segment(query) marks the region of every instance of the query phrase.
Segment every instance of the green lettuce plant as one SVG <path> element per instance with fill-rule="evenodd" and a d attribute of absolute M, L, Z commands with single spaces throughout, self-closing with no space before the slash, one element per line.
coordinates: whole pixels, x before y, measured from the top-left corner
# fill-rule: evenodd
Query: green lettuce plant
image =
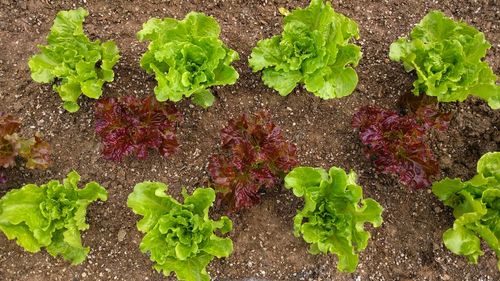
<path fill-rule="evenodd" d="M 213 205 L 215 198 L 215 190 L 208 188 L 198 188 L 189 196 L 184 188 L 182 194 L 185 200 L 182 204 L 166 193 L 168 186 L 159 182 L 144 182 L 136 185 L 133 192 L 129 195 L 127 203 L 133 212 L 144 217 L 137 224 L 137 229 L 146 234 L 140 244 L 140 250 L 144 253 L 149 253 L 150 259 L 155 263 L 154 268 L 168 277 L 173 270 L 179 280 L 194 281 L 205 281 L 211 279 L 205 268 L 214 257 L 228 257 L 234 248 L 231 239 L 218 237 L 214 232 L 218 230 L 222 235 L 232 230 L 232 223 L 230 219 L 224 216 L 218 221 L 211 220 L 208 215 L 209 208 Z"/>
<path fill-rule="evenodd" d="M 32 79 L 40 83 L 48 83 L 53 84 L 53 88 L 60 96 L 64 103 L 63 107 L 70 112 L 76 112 L 79 108 L 77 101 L 81 94 L 97 100 L 102 94 L 102 87 L 105 82 L 112 82 L 114 78 L 113 67 L 120 58 L 117 46 L 112 40 L 102 43 L 98 40 L 92 41 L 85 35 L 83 28 L 83 22 L 88 13 L 84 8 L 74 10 L 66 11 L 60 11 L 55 18 L 54 23 L 47 38 L 48 45 L 39 45 L 40 52 L 32 57 L 29 61 Z"/>
<path fill-rule="evenodd" d="M 294 233 L 297 237 L 302 236 L 305 241 L 310 244 L 309 252 L 313 254 L 324 253 L 332 253 L 338 256 L 337 270 L 344 272 L 355 272 L 358 262 L 358 253 L 366 248 L 371 234 L 363 228 L 366 221 L 379 228 L 383 220 L 381 215 L 384 210 L 379 203 L 372 199 L 363 199 L 362 188 L 356 184 L 356 174 L 352 171 L 348 174 L 340 168 L 333 167 L 327 172 L 322 168 L 296 167 L 285 178 L 285 188 L 292 189 L 295 196 L 304 198 L 305 203 L 303 209 L 297 213 L 294 219 Z"/>
<path fill-rule="evenodd" d="M 191 97 L 193 103 L 205 108 L 211 106 L 214 101 L 214 96 L 208 88 L 212 86 L 234 84 L 240 76 L 231 63 L 239 58 L 238 53 L 226 46 L 219 38 L 221 30 L 217 22 L 213 17 L 207 16 L 202 13 L 190 12 L 182 21 L 171 18 L 159 19 L 155 18 L 151 19 L 144 24 L 142 29 L 137 35 L 140 41 L 151 40 L 147 51 L 141 59 L 141 67 L 149 73 L 155 75 L 158 84 L 155 88 L 155 93 L 158 101 L 169 101 L 178 102 L 184 97 Z"/>
<path fill-rule="evenodd" d="M 456 254 L 465 256 L 469 262 L 476 264 L 478 261 L 478 257 L 484 255 L 480 243 L 481 237 L 496 254 L 498 259 L 500 255 L 500 152 L 493 152 L 484 154 L 477 164 L 477 175 L 470 180 L 463 182 L 459 179 L 451 179 L 447 178 L 436 183 L 432 187 L 433 193 L 447 206 L 453 208 L 453 214 L 455 218 L 453 227 L 444 232 L 443 239 L 445 246 L 451 251 Z M 497 265 L 500 271 L 500 260 Z"/>
<path fill-rule="evenodd" d="M 297 9 L 289 13 L 285 12 L 283 33 L 268 39 L 260 40 L 252 51 L 249 63 L 254 72 L 261 71 L 264 84 L 278 91 L 280 95 L 286 96 L 299 84 L 304 84 L 307 90 L 317 96 L 324 99 L 340 98 L 352 94 L 358 82 L 358 77 L 353 67 L 357 66 L 362 54 L 359 46 L 349 43 L 353 38 L 359 38 L 358 25 L 351 19 L 334 11 L 330 3 L 322 0 L 312 0 L 309 6 L 303 9 Z"/>
<path fill-rule="evenodd" d="M 96 182 L 90 182 L 82 189 L 77 188 L 81 177 L 74 171 L 69 173 L 62 184 L 56 179 L 40 186 L 33 184 L 26 185 L 19 189 L 11 190 L 0 199 L 0 230 L 10 239 L 16 239 L 17 244 L 30 252 L 38 252 L 42 247 L 46 247 L 47 252 L 55 257 L 59 255 L 73 264 L 78 264 L 83 262 L 90 251 L 89 247 L 83 247 L 80 232 L 90 228 L 85 219 L 87 206 L 97 200 L 106 201 L 108 195 L 105 189 Z"/>
<path fill-rule="evenodd" d="M 497 77 L 487 63 L 483 60 L 491 44 L 485 39 L 485 35 L 473 27 L 464 22 L 457 22 L 445 16 L 442 12 L 432 11 L 424 17 L 420 23 L 411 31 L 410 38 L 400 38 L 390 46 L 389 58 L 395 61 L 402 61 L 407 72 L 415 70 L 418 79 L 414 81 L 413 93 L 417 95 L 424 93 L 430 96 L 437 97 L 438 101 L 446 102 L 463 101 L 470 95 L 476 96 L 488 102 L 489 106 L 494 109 L 500 108 L 500 88 L 496 83 Z"/>

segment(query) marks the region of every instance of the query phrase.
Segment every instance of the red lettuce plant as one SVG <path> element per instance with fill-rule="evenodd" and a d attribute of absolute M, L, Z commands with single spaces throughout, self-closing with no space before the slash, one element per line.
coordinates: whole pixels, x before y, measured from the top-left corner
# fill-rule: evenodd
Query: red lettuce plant
<path fill-rule="evenodd" d="M 16 162 L 16 157 L 21 157 L 26 161 L 25 166 L 30 169 L 44 169 L 48 168 L 51 162 L 50 155 L 50 146 L 47 142 L 43 141 L 38 133 L 33 137 L 26 139 L 22 138 L 18 134 L 22 125 L 19 119 L 18 119 L 12 115 L 0 112 L 0 169 L 4 169 L 15 166 Z M 0 183 L 5 183 L 7 180 L 2 170 L 0 170 Z"/>
<path fill-rule="evenodd" d="M 260 202 L 259 192 L 263 189 L 268 189 L 274 187 L 281 182 L 285 174 L 298 164 L 296 156 L 296 147 L 285 139 L 280 128 L 271 121 L 268 113 L 262 112 L 250 117 L 244 115 L 237 119 L 230 120 L 228 126 L 221 130 L 221 142 L 223 153 L 210 157 L 208 169 L 214 186 L 219 193 L 219 201 L 228 206 L 230 210 L 235 210 L 250 207 Z"/>
<path fill-rule="evenodd" d="M 438 162 L 426 141 L 426 134 L 430 129 L 447 130 L 451 115 L 441 114 L 432 104 L 418 108 L 415 112 L 402 116 L 395 111 L 369 106 L 361 108 L 353 117 L 352 126 L 359 129 L 359 135 L 362 142 L 366 147 L 366 156 L 373 160 L 378 169 L 382 172 L 399 176 L 400 182 L 409 187 L 418 189 L 431 186 L 430 176 L 438 174 L 439 169 Z"/>
<path fill-rule="evenodd" d="M 176 126 L 181 117 L 180 113 L 176 109 L 171 103 L 161 103 L 150 97 L 144 98 L 143 99 L 129 96 L 118 98 L 107 98 L 98 101 L 96 105 L 96 122 L 95 126 L 97 134 L 102 138 L 102 153 L 105 159 L 117 161 L 121 161 L 125 156 L 134 155 L 141 160 L 147 158 L 150 149 L 158 150 L 161 155 L 167 157 L 174 153 L 179 145 L 176 136 Z"/>

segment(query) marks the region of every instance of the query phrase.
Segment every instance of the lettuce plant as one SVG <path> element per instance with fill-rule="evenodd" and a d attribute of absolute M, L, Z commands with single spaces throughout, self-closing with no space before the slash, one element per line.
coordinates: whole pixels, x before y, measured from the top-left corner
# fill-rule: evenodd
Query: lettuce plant
<path fill-rule="evenodd" d="M 367 247 L 370 233 L 364 229 L 364 224 L 368 222 L 378 228 L 383 222 L 382 215 L 383 209 L 379 203 L 372 199 L 363 199 L 362 188 L 356 184 L 356 174 L 352 171 L 348 174 L 340 168 L 333 167 L 327 172 L 322 168 L 296 167 L 285 178 L 285 188 L 293 190 L 294 196 L 303 197 L 305 202 L 302 210 L 298 211 L 294 219 L 294 233 L 297 237 L 302 236 L 305 241 L 310 244 L 309 252 L 313 254 L 326 253 L 332 253 L 338 256 L 337 270 L 344 272 L 355 272 L 358 262 L 358 253 Z"/>
<path fill-rule="evenodd" d="M 210 219 L 208 213 L 215 199 L 215 190 L 208 188 L 197 188 L 192 195 L 188 195 L 186 189 L 181 190 L 185 202 L 179 202 L 166 193 L 168 186 L 159 182 L 144 182 L 136 185 L 133 192 L 129 195 L 127 203 L 133 212 L 144 217 L 137 224 L 137 229 L 146 234 L 140 244 L 140 250 L 144 253 L 148 253 L 151 260 L 155 263 L 154 268 L 166 276 L 170 275 L 172 271 L 176 274 L 178 280 L 195 281 L 207 281 L 211 279 L 205 268 L 214 257 L 227 257 L 232 253 L 233 247 L 231 239 L 218 237 L 214 231 L 224 234 L 232 230 L 232 223 L 230 219 L 224 216 L 218 221 Z"/>
<path fill-rule="evenodd" d="M 258 42 L 256 47 L 252 51 L 249 63 L 254 72 L 262 70 L 262 79 L 265 84 L 279 92 L 283 96 L 287 95 L 299 84 L 305 84 L 306 90 L 323 99 L 339 98 L 352 94 L 358 82 L 358 77 L 353 67 L 357 66 L 361 56 L 360 47 L 349 42 L 354 38 L 360 38 L 357 24 L 349 18 L 334 11 L 330 3 L 322 0 L 312 0 L 309 6 L 304 9 L 297 9 L 286 15 L 284 19 L 284 29 L 282 34 Z"/>
<path fill-rule="evenodd" d="M 79 9 L 59 12 L 56 17 L 47 39 L 48 45 L 39 45 L 40 53 L 33 56 L 29 61 L 32 79 L 40 83 L 48 83 L 53 84 L 53 88 L 60 96 L 64 103 L 63 107 L 70 112 L 76 112 L 79 108 L 77 101 L 81 94 L 97 100 L 102 94 L 102 87 L 105 82 L 110 82 L 114 80 L 114 74 L 113 67 L 120 58 L 116 44 L 112 40 L 102 43 L 98 40 L 92 42 L 85 34 L 83 28 L 83 22 L 88 13 L 84 8 Z"/>
<path fill-rule="evenodd" d="M 426 141 L 426 136 L 430 129 L 446 130 L 449 123 L 450 116 L 446 114 L 441 114 L 432 106 L 422 106 L 414 113 L 402 116 L 395 111 L 368 106 L 360 109 L 354 116 L 352 122 L 353 127 L 359 129 L 359 136 L 366 149 L 367 158 L 372 159 L 378 170 L 388 174 L 394 174 L 398 176 L 401 183 L 411 188 L 425 188 L 431 185 L 430 177 L 437 174 L 439 170 L 438 161 Z"/>
<path fill-rule="evenodd" d="M 479 257 L 485 253 L 481 250 L 480 239 L 482 238 L 496 254 L 498 259 L 500 256 L 500 152 L 491 152 L 482 156 L 477 165 L 477 175 L 470 180 L 463 182 L 459 179 L 451 179 L 447 178 L 433 184 L 432 189 L 433 193 L 447 206 L 453 208 L 453 214 L 455 218 L 453 227 L 444 232 L 443 237 L 444 244 L 449 250 L 458 255 L 463 255 L 472 263 L 477 263 Z M 497 265 L 500 271 L 500 260 Z"/>
<path fill-rule="evenodd" d="M 89 183 L 82 189 L 77 188 L 81 177 L 74 171 L 69 173 L 61 185 L 60 181 L 53 180 L 40 186 L 33 184 L 26 185 L 19 189 L 11 190 L 0 199 L 0 230 L 10 239 L 16 239 L 17 244 L 30 252 L 37 252 L 45 246 L 48 253 L 55 257 L 59 255 L 73 264 L 78 264 L 84 261 L 90 249 L 82 245 L 80 233 L 90 227 L 85 221 L 87 205 L 97 200 L 107 201 L 107 191 L 96 182 Z"/>
<path fill-rule="evenodd" d="M 7 180 L 1 169 L 3 169 L 15 166 L 17 156 L 23 158 L 26 162 L 25 166 L 29 169 L 45 169 L 49 167 L 51 163 L 50 156 L 50 146 L 47 142 L 43 141 L 38 133 L 33 137 L 26 139 L 23 138 L 18 135 L 19 131 L 20 133 L 21 123 L 19 119 L 12 115 L 0 112 L 0 183 L 6 182 Z"/>
<path fill-rule="evenodd" d="M 167 157 L 174 153 L 179 145 L 176 136 L 176 126 L 181 117 L 180 113 L 177 110 L 171 103 L 161 103 L 150 97 L 142 99 L 130 96 L 126 96 L 119 98 L 109 98 L 103 99 L 97 102 L 95 111 L 96 121 L 95 125 L 97 134 L 102 138 L 103 147 L 102 153 L 106 159 L 110 160 L 121 161 L 125 156 L 134 155 L 140 159 L 146 159 L 150 150 L 158 150 L 162 156 Z"/>
<path fill-rule="evenodd" d="M 395 61 L 402 61 L 407 72 L 415 70 L 418 78 L 414 83 L 413 94 L 418 95 L 422 93 L 436 97 L 441 102 L 463 101 L 470 95 L 474 95 L 483 99 L 494 109 L 500 108 L 500 87 L 495 84 L 497 77 L 487 63 L 483 59 L 491 45 L 485 38 L 483 33 L 463 22 L 457 22 L 447 17 L 439 11 L 432 11 L 424 17 L 422 21 L 411 31 L 410 38 L 400 38 L 390 46 L 390 58 Z"/>
<path fill-rule="evenodd" d="M 239 59 L 238 53 L 228 47 L 219 39 L 220 33 L 220 28 L 215 18 L 196 12 L 191 12 L 181 21 L 170 18 L 161 19 L 153 18 L 145 23 L 142 30 L 137 34 L 140 41 L 151 40 L 148 50 L 141 59 L 141 67 L 149 73 L 154 73 L 158 84 L 155 89 L 156 98 L 160 101 L 168 101 L 178 102 L 184 97 L 192 97 L 192 102 L 204 108 L 211 106 L 214 101 L 214 96 L 208 88 L 212 86 L 234 84 L 240 75 L 231 64 L 232 62 Z"/>
<path fill-rule="evenodd" d="M 214 155 L 210 159 L 208 168 L 213 185 L 220 195 L 221 201 L 232 210 L 236 210 L 246 207 L 250 207 L 260 202 L 259 192 L 264 189 L 269 189 L 277 186 L 288 171 L 297 165 L 296 147 L 285 139 L 280 128 L 273 123 L 267 113 L 261 112 L 250 118 L 244 115 L 238 119 L 230 120 L 229 124 L 221 132 L 221 137 L 223 153 Z"/>

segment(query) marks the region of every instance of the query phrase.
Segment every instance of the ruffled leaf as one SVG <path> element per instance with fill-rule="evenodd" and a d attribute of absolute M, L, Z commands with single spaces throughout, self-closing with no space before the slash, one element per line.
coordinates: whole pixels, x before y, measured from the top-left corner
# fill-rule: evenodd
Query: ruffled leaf
<path fill-rule="evenodd" d="M 46 142 L 42 140 L 41 136 L 37 132 L 33 138 L 25 139 L 18 135 L 21 127 L 21 122 L 14 116 L 0 112 L 0 169 L 15 166 L 16 162 L 16 157 L 21 157 L 26 161 L 25 166 L 29 169 L 47 169 L 51 164 L 50 154 L 51 152 L 50 145 Z M 0 184 L 8 181 L 2 171 L 0 171 Z"/>
<path fill-rule="evenodd" d="M 453 213 L 455 220 L 453 227 L 444 232 L 443 237 L 443 241 L 446 247 L 455 254 L 465 256 L 472 263 L 477 263 L 479 257 L 485 253 L 481 250 L 481 237 L 485 242 L 500 258 L 500 233 L 499 229 L 500 221 L 500 152 L 491 152 L 482 156 L 477 165 L 478 174 L 470 180 L 463 182 L 459 179 L 445 179 L 433 184 L 432 189 L 433 193 L 447 206 L 453 208 Z M 500 271 L 500 260 L 497 267 Z"/>
<path fill-rule="evenodd" d="M 102 43 L 98 40 L 92 41 L 86 36 L 83 30 L 83 23 L 88 13 L 84 8 L 67 11 L 59 11 L 47 39 L 48 45 L 39 46 L 40 52 L 32 57 L 29 61 L 29 65 L 32 77 L 36 82 L 53 84 L 53 88 L 60 96 L 63 101 L 63 107 L 70 112 L 76 112 L 79 108 L 77 101 L 82 94 L 90 98 L 97 99 L 102 95 L 102 87 L 104 83 L 113 81 L 114 77 L 113 67 L 120 58 L 117 46 L 112 40 Z"/>
<path fill-rule="evenodd" d="M 221 238 L 216 235 L 215 230 L 225 234 L 232 229 L 232 224 L 228 217 L 223 217 L 218 221 L 214 221 L 209 218 L 208 212 L 215 199 L 215 190 L 208 188 L 198 188 L 190 196 L 184 188 L 182 192 L 184 200 L 182 204 L 166 193 L 168 186 L 158 182 L 143 182 L 135 186 L 134 192 L 129 195 L 127 203 L 134 213 L 144 216 L 137 224 L 138 229 L 145 234 L 140 246 L 141 252 L 150 254 L 150 259 L 155 263 L 154 268 L 167 276 L 174 272 L 179 280 L 195 281 L 204 280 L 211 280 L 205 268 L 214 257 L 228 257 L 233 249 L 232 241 L 228 238 Z"/>
<path fill-rule="evenodd" d="M 97 200 L 107 201 L 107 193 L 105 189 L 95 182 L 87 184 L 84 189 L 78 189 L 79 175 L 72 171 L 62 185 L 59 181 L 51 181 L 46 184 L 39 186 L 32 184 L 26 185 L 19 189 L 11 190 L 0 199 L 0 230 L 10 239 L 16 239 L 17 244 L 30 252 L 37 252 L 44 246 L 53 257 L 60 255 L 73 264 L 78 264 L 84 261 L 90 249 L 82 245 L 80 231 L 86 230 L 89 226 L 85 223 L 86 209 L 89 204 Z"/>
<path fill-rule="evenodd" d="M 297 164 L 296 147 L 285 139 L 280 128 L 271 121 L 267 113 L 262 112 L 250 118 L 244 115 L 238 119 L 230 120 L 229 125 L 221 130 L 221 141 L 223 153 L 211 156 L 208 167 L 212 184 L 219 193 L 220 200 L 232 210 L 250 207 L 260 202 L 260 192 L 264 189 L 273 188 L 279 184 L 286 173 Z"/>
<path fill-rule="evenodd" d="M 383 209 L 379 203 L 372 199 L 363 199 L 361 187 L 355 183 L 356 176 L 354 172 L 347 174 L 340 168 L 332 167 L 328 173 L 323 168 L 297 167 L 290 172 L 285 178 L 285 187 L 292 190 L 296 196 L 304 198 L 305 203 L 303 209 L 298 211 L 294 219 L 295 236 L 302 236 L 307 243 L 311 244 L 309 250 L 310 254 L 332 253 L 338 256 L 337 270 L 342 271 L 355 272 L 358 262 L 358 253 L 366 248 L 371 234 L 364 229 L 364 224 L 368 222 L 377 227 L 381 226 Z"/>
<path fill-rule="evenodd" d="M 149 97 L 141 99 L 129 96 L 118 98 L 107 98 L 97 102 L 95 111 L 96 119 L 95 127 L 97 134 L 102 138 L 102 152 L 105 158 L 109 160 L 120 161 L 125 157 L 133 155 L 140 159 L 146 159 L 150 150 L 158 150 L 162 156 L 168 157 L 174 153 L 179 145 L 176 136 L 176 125 L 180 121 L 181 115 L 173 105 L 169 103 L 159 103 L 153 98 Z"/>
<path fill-rule="evenodd" d="M 249 59 L 249 64 L 255 72 L 263 70 L 262 79 L 266 85 L 278 91 L 280 95 L 286 96 L 299 84 L 305 84 L 307 90 L 319 97 L 325 99 L 339 98 L 352 94 L 358 82 L 357 75 L 353 68 L 357 65 L 361 57 L 360 47 L 349 42 L 354 38 L 359 38 L 358 25 L 352 20 L 341 14 L 335 12 L 329 2 L 326 3 L 322 0 L 314 0 L 305 9 L 298 9 L 285 14 L 283 34 L 259 41 L 253 50 Z"/>
<path fill-rule="evenodd" d="M 385 173 L 397 175 L 401 183 L 412 188 L 424 188 L 431 185 L 430 177 L 437 174 L 439 170 L 438 162 L 425 140 L 427 131 L 432 128 L 439 130 L 443 130 L 448 127 L 449 119 L 449 115 L 442 115 L 431 106 L 427 107 L 419 108 L 416 113 L 403 116 L 394 111 L 367 106 L 360 109 L 354 116 L 352 122 L 353 127 L 359 129 L 359 136 L 362 142 L 366 147 L 365 151 L 368 158 L 372 159 L 378 169 Z"/>
<path fill-rule="evenodd" d="M 401 61 L 404 65 L 406 71 L 416 71 L 418 79 L 414 83 L 414 95 L 422 93 L 433 96 L 442 102 L 463 101 L 470 95 L 474 95 L 486 101 L 494 109 L 500 108 L 500 87 L 496 83 L 497 77 L 484 59 L 487 51 L 492 46 L 485 38 L 484 34 L 464 22 L 457 22 L 445 16 L 441 11 L 430 11 L 412 31 L 409 38 L 400 38 L 391 45 L 389 56 L 393 61 Z"/>
<path fill-rule="evenodd" d="M 182 20 L 176 20 L 171 18 L 159 19 L 154 18 L 144 23 L 143 28 L 137 35 L 140 41 L 151 41 L 148 50 L 141 59 L 141 67 L 149 73 L 153 73 L 158 83 L 154 90 L 158 101 L 168 101 L 177 102 L 186 97 L 192 97 L 192 102 L 204 108 L 213 105 L 214 97 L 208 88 L 212 86 L 234 84 L 239 77 L 238 71 L 230 64 L 240 58 L 235 51 L 230 49 L 219 39 L 220 27 L 215 19 L 201 13 L 191 12 Z"/>

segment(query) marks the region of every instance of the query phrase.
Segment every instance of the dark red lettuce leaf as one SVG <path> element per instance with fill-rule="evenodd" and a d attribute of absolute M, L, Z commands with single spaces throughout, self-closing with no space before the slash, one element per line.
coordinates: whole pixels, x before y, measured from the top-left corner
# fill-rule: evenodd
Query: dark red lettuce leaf
<path fill-rule="evenodd" d="M 360 109 L 354 116 L 352 122 L 353 127 L 359 129 L 359 136 L 362 142 L 366 147 L 366 154 L 368 158 L 373 160 L 378 170 L 382 172 L 399 176 L 400 182 L 409 187 L 418 189 L 429 187 L 431 183 L 430 177 L 437 174 L 439 170 L 438 162 L 426 141 L 426 136 L 430 129 L 444 130 L 448 127 L 450 116 L 446 114 L 440 114 L 432 104 L 418 108 L 416 112 L 401 116 L 395 111 L 368 106 Z"/>
<path fill-rule="evenodd" d="M 50 166 L 51 162 L 50 155 L 50 145 L 46 142 L 42 140 L 40 134 L 35 134 L 35 137 L 22 141 L 20 147 L 19 151 L 19 155 L 26 160 L 26 167 L 30 169 L 46 169 Z"/>
<path fill-rule="evenodd" d="M 45 169 L 49 167 L 51 163 L 50 154 L 50 145 L 42 140 L 41 136 L 37 133 L 34 138 L 24 139 L 19 136 L 21 125 L 20 120 L 14 116 L 0 112 L 0 167 L 5 168 L 15 166 L 16 162 L 16 157 L 19 156 L 27 161 L 26 162 L 25 166 L 30 169 Z M 4 183 L 7 180 L 3 172 L 0 172 L 0 183 Z"/>
<path fill-rule="evenodd" d="M 11 115 L 0 112 L 0 167 L 7 168 L 15 165 L 15 159 L 18 153 L 18 138 L 17 134 L 20 130 L 21 124 L 20 120 L 15 117 Z"/>
<path fill-rule="evenodd" d="M 7 168 L 15 165 L 15 161 L 17 154 L 18 156 L 17 134 L 13 134 L 15 135 L 0 136 L 0 167 Z"/>
<path fill-rule="evenodd" d="M 102 138 L 102 153 L 107 160 L 121 161 L 126 156 L 134 155 L 141 160 L 147 158 L 149 150 L 157 150 L 162 156 L 167 157 L 174 153 L 179 145 L 175 134 L 177 125 L 182 117 L 172 103 L 159 103 L 155 98 L 149 97 L 142 99 L 130 96 L 118 98 L 107 98 L 99 100 L 96 104 L 96 121 L 95 126 L 97 134 Z"/>
<path fill-rule="evenodd" d="M 296 147 L 285 139 L 280 128 L 271 121 L 268 113 L 262 112 L 250 117 L 244 115 L 237 119 L 230 120 L 228 126 L 221 130 L 221 143 L 223 152 L 210 158 L 208 167 L 212 184 L 219 193 L 219 200 L 231 210 L 251 207 L 260 202 L 260 194 L 261 190 L 275 187 L 281 182 L 285 174 L 298 164 L 296 156 Z"/>

